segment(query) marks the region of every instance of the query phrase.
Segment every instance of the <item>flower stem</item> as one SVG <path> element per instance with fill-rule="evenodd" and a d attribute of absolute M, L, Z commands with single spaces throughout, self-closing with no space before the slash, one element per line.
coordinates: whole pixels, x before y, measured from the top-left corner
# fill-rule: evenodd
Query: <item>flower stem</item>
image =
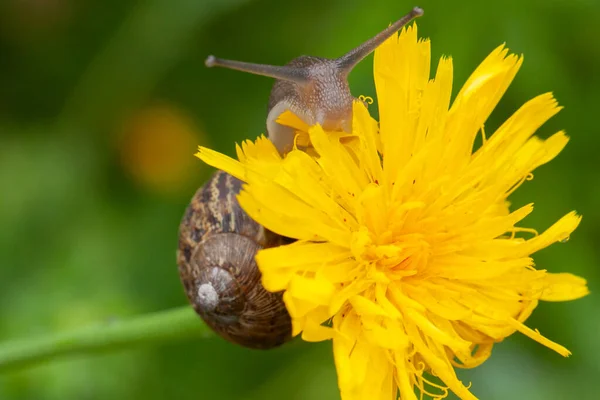
<path fill-rule="evenodd" d="M 187 306 L 170 310 L 135 317 L 128 320 L 107 322 L 71 331 L 43 336 L 0 343 L 0 372 L 27 366 L 36 363 L 66 355 L 113 351 L 125 347 L 144 343 L 168 341 L 194 337 L 207 337 L 211 335 L 211 331 L 194 312 L 192 308 Z"/>

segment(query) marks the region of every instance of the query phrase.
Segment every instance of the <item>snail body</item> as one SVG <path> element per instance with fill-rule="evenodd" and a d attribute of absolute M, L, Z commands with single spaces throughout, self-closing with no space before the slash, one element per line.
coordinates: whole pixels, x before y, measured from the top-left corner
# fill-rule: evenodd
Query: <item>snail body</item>
<path fill-rule="evenodd" d="M 289 243 L 287 239 L 270 232 L 251 219 L 241 208 L 236 198 L 242 184 L 238 179 L 218 170 L 206 184 L 197 191 L 187 209 L 181 222 L 177 260 L 181 279 L 187 296 L 195 310 L 212 329 L 229 341 L 251 348 L 266 349 L 278 346 L 291 338 L 291 320 L 280 293 L 268 293 L 261 284 L 261 275 L 255 261 L 256 251 Z M 288 109 L 309 125 L 321 124 L 327 130 L 351 131 L 353 97 L 348 86 L 347 77 L 353 67 L 411 20 L 424 12 L 419 7 L 415 9 L 369 40 L 339 58 L 334 59 L 306 56 L 295 58 L 283 67 L 221 59 L 211 56 L 205 60 L 208 67 L 218 66 L 270 77 L 276 79 L 268 102 L 266 126 L 269 138 L 283 156 L 290 151 L 294 143 L 294 130 L 277 122 L 278 117 Z"/>
<path fill-rule="evenodd" d="M 423 14 L 423 10 L 415 6 L 412 11 L 369 40 L 336 59 L 308 56 L 297 57 L 284 66 L 276 66 L 243 62 L 217 58 L 211 55 L 206 60 L 205 64 L 209 67 L 217 66 L 269 77 L 276 79 L 270 95 L 266 125 L 269 138 L 283 155 L 292 149 L 294 140 L 294 129 L 277 123 L 277 118 L 288 109 L 310 126 L 320 123 L 327 131 L 342 130 L 351 132 L 353 96 L 350 91 L 347 78 L 354 67 L 386 40 L 413 19 Z"/>

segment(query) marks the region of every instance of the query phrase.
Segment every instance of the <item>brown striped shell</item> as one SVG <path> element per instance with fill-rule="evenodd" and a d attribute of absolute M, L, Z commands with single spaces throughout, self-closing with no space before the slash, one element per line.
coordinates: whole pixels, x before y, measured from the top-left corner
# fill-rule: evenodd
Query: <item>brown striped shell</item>
<path fill-rule="evenodd" d="M 286 239 L 266 230 L 249 217 L 239 206 L 236 197 L 241 188 L 241 181 L 224 172 L 218 170 L 206 184 L 197 191 L 187 209 L 180 226 L 177 260 L 181 279 L 187 296 L 195 310 L 210 327 L 228 341 L 250 348 L 266 349 L 278 346 L 291 338 L 291 320 L 283 302 L 281 293 L 271 293 L 265 290 L 261 283 L 261 275 L 254 258 L 257 250 L 284 244 Z"/>

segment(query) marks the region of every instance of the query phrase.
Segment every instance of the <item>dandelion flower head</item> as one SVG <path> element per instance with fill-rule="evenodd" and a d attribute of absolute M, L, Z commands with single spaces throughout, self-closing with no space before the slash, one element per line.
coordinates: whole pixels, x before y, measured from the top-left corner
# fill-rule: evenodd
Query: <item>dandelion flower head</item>
<path fill-rule="evenodd" d="M 282 157 L 267 138 L 244 142 L 237 150 L 238 161 L 202 147 L 198 155 L 202 160 L 247 182 L 238 198 L 242 207 L 253 219 L 275 233 L 298 240 L 291 244 L 261 251 L 256 256 L 266 290 L 284 292 L 284 301 L 293 321 L 293 333 L 308 341 L 332 340 L 342 400 L 415 399 L 427 395 L 442 399 L 451 390 L 462 399 L 476 399 L 454 370 L 478 366 L 490 356 L 493 345 L 517 331 L 566 357 L 570 351 L 524 324 L 540 301 L 568 301 L 588 294 L 585 280 L 568 273 L 551 273 L 535 267 L 531 255 L 553 243 L 567 239 L 579 224 L 580 216 L 571 211 L 540 234 L 519 224 L 533 209 L 532 203 L 513 210 L 506 198 L 528 178 L 533 170 L 553 159 L 569 141 L 563 131 L 542 140 L 533 133 L 561 109 L 551 94 L 543 94 L 525 103 L 488 138 L 482 127 L 517 73 L 523 60 L 500 45 L 481 63 L 451 103 L 453 66 L 451 58 L 440 58 L 434 78 L 430 79 L 430 41 L 418 39 L 414 24 L 381 45 L 375 52 L 374 72 L 380 121 L 372 119 L 363 101 L 354 102 L 352 131 L 343 134 L 326 132 L 319 125 L 302 127 L 293 116 L 283 114 L 281 121 L 306 132 L 303 140 L 311 145 L 311 152 L 295 149 Z M 483 144 L 473 149 L 479 134 Z"/>

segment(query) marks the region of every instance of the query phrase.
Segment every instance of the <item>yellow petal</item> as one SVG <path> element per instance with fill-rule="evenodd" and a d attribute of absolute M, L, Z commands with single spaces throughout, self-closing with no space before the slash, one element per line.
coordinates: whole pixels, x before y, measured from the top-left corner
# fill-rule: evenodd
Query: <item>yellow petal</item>
<path fill-rule="evenodd" d="M 335 292 L 335 286 L 326 280 L 322 279 L 308 278 L 298 275 L 294 275 L 291 280 L 288 291 L 291 295 L 298 299 L 310 301 L 318 305 L 328 305 Z"/>
<path fill-rule="evenodd" d="M 399 167 L 405 164 L 412 153 L 415 140 L 414 129 L 418 122 L 419 114 L 419 106 L 423 92 L 428 84 L 431 52 L 429 40 L 417 40 L 417 26 L 414 24 L 402 30 L 398 38 L 394 35 L 383 44 L 375 50 L 374 63 L 374 74 L 379 108 L 382 149 L 384 154 L 384 167 L 390 182 L 397 173 Z"/>
<path fill-rule="evenodd" d="M 541 296 L 540 300 L 549 301 L 568 301 L 577 299 L 586 296 L 589 292 L 586 280 L 582 278 L 569 273 L 548 273 L 545 280 L 547 285 Z"/>
<path fill-rule="evenodd" d="M 364 324 L 364 331 L 365 339 L 375 346 L 379 348 L 392 350 L 405 349 L 409 344 L 409 340 L 401 326 L 401 324 L 397 321 L 386 320 L 385 322 L 381 323 L 374 320 L 363 318 Z"/>
<path fill-rule="evenodd" d="M 309 126 L 302 119 L 292 112 L 287 110 L 280 114 L 276 121 L 278 124 L 290 127 L 296 130 L 304 132 L 308 132 Z"/>
<path fill-rule="evenodd" d="M 508 322 L 516 329 L 527 336 L 541 344 L 555 351 L 565 357 L 571 356 L 571 352 L 564 347 L 548 339 L 543 336 L 536 330 L 531 329 L 519 322 L 513 319 Z"/>
<path fill-rule="evenodd" d="M 570 237 L 571 233 L 575 230 L 581 221 L 581 217 L 574 212 L 570 212 L 554 224 L 544 232 L 538 236 L 528 240 L 514 249 L 510 255 L 514 257 L 531 254 L 550 245 L 550 244 L 566 240 Z"/>
<path fill-rule="evenodd" d="M 311 271 L 320 271 L 323 267 L 329 263 L 334 263 L 333 270 L 337 267 L 339 261 L 346 259 L 350 256 L 348 249 L 328 243 L 315 243 L 300 241 L 288 245 L 282 246 L 267 249 L 259 251 L 255 257 L 259 268 L 262 274 L 262 282 L 264 287 L 268 290 L 275 292 L 287 289 L 290 281 L 294 275 L 298 270 Z M 323 275 L 325 280 L 327 275 Z M 327 280 L 332 283 L 335 281 Z"/>
<path fill-rule="evenodd" d="M 378 129 L 377 122 L 370 116 L 368 111 L 364 104 L 359 101 L 355 101 L 353 105 L 353 130 L 360 132 L 359 160 L 369 177 L 371 182 L 383 182 L 381 159 L 378 152 Z"/>
<path fill-rule="evenodd" d="M 334 138 L 328 137 L 321 127 L 318 125 L 309 129 L 312 144 L 319 155 L 317 161 L 323 170 L 323 174 L 331 179 L 331 184 L 338 195 L 346 199 L 347 204 L 352 204 L 352 199 L 360 193 L 362 189 L 369 181 L 365 173 L 356 162 L 348 151 L 339 141 Z"/>
<path fill-rule="evenodd" d="M 453 336 L 449 335 L 449 332 L 446 332 L 434 324 L 431 318 L 411 308 L 404 309 L 404 314 L 426 335 L 427 335 L 437 342 L 445 345 L 453 349 L 460 349 L 465 352 L 468 351 L 469 346 L 469 342 L 466 341 L 454 334 Z"/>
<path fill-rule="evenodd" d="M 453 365 L 462 368 L 474 368 L 480 365 L 488 359 L 491 355 L 493 343 L 478 343 L 476 349 L 473 354 L 469 357 L 460 359 L 460 363 L 453 361 Z"/>
<path fill-rule="evenodd" d="M 241 180 L 245 180 L 246 170 L 245 166 L 241 163 L 229 157 L 210 149 L 200 146 L 195 156 L 199 158 L 204 162 L 209 165 L 222 170 Z"/>
<path fill-rule="evenodd" d="M 467 81 L 457 96 L 449 112 L 448 120 L 445 131 L 447 142 L 451 142 L 447 150 L 445 158 L 446 162 L 453 165 L 464 165 L 469 160 L 474 140 L 479 130 L 487 119 L 512 81 L 522 63 L 522 59 L 513 54 L 508 55 L 508 50 L 503 46 L 499 46 L 480 64 Z"/>
<path fill-rule="evenodd" d="M 238 198 L 240 205 L 248 214 L 252 218 L 268 229 L 278 234 L 291 238 L 317 241 L 326 240 L 342 245 L 347 244 L 351 235 L 348 231 L 322 210 L 312 207 L 293 193 L 272 182 L 266 181 L 256 177 L 248 176 L 249 185 L 244 187 Z"/>
<path fill-rule="evenodd" d="M 302 339 L 306 341 L 313 342 L 318 342 L 331 339 L 334 335 L 334 331 L 332 328 L 324 326 L 320 324 L 309 322 L 307 322 L 311 320 L 308 320 L 303 329 L 302 334 Z"/>
<path fill-rule="evenodd" d="M 437 347 L 428 346 L 424 341 L 417 327 L 411 324 L 406 324 L 407 332 L 415 348 L 423 357 L 429 366 L 442 381 L 456 394 L 463 400 L 477 400 L 477 399 L 457 377 L 446 353 Z M 435 342 L 429 342 L 432 344 Z"/>
<path fill-rule="evenodd" d="M 408 358 L 404 350 L 395 352 L 395 357 L 396 375 L 400 393 L 400 398 L 403 400 L 417 400 L 415 393 L 411 375 L 407 367 L 410 362 L 406 360 Z"/>
<path fill-rule="evenodd" d="M 318 304 L 316 304 L 312 301 L 303 299 L 295 298 L 289 291 L 285 291 L 283 295 L 283 299 L 287 309 L 293 321 L 302 322 L 300 331 L 302 330 L 306 321 L 304 317 L 306 317 L 309 313 L 318 308 Z M 300 332 L 298 331 L 296 334 Z"/>
<path fill-rule="evenodd" d="M 236 146 L 236 150 L 239 161 L 236 160 L 207 148 L 200 146 L 198 151 L 195 155 L 207 164 L 224 171 L 245 182 L 249 171 L 262 176 L 271 178 L 278 172 L 282 162 L 282 159 L 274 145 L 265 137 L 261 136 L 254 142 L 248 140 L 243 142 L 241 146 Z"/>
<path fill-rule="evenodd" d="M 382 316 L 386 317 L 388 315 L 383 308 L 376 303 L 362 296 L 352 296 L 349 301 L 353 308 L 356 313 L 361 316 Z"/>
<path fill-rule="evenodd" d="M 502 169 L 507 164 L 507 160 L 514 160 L 515 154 L 536 131 L 542 125 L 553 116 L 559 112 L 560 108 L 551 93 L 547 93 L 536 97 L 523 105 L 504 123 L 497 130 L 481 147 L 473 156 L 472 167 L 476 168 L 480 165 L 486 164 L 494 169 Z"/>

